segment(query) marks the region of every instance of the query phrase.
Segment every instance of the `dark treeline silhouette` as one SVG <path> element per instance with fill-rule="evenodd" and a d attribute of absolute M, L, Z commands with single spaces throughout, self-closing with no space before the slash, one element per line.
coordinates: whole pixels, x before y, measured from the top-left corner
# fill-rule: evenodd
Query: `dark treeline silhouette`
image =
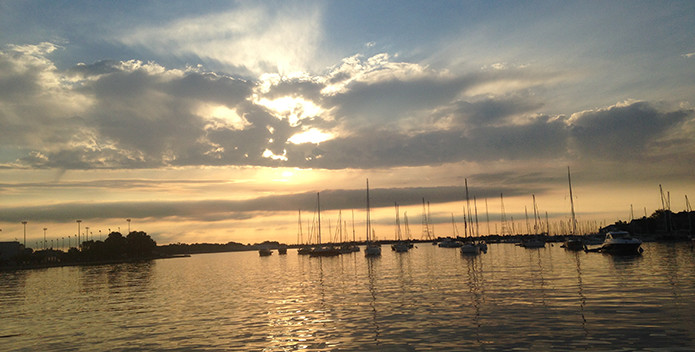
<path fill-rule="evenodd" d="M 235 242 L 229 242 L 225 244 L 207 243 L 195 243 L 191 244 L 181 243 L 177 243 L 159 246 L 158 251 L 162 253 L 171 255 L 180 254 L 210 253 L 222 252 L 239 251 L 249 250 L 248 246 Z"/>
<path fill-rule="evenodd" d="M 674 213 L 669 210 L 660 209 L 656 211 L 648 217 L 643 217 L 638 219 L 634 219 L 629 222 L 619 221 L 602 229 L 602 232 L 611 229 L 617 229 L 627 231 L 637 236 L 643 235 L 654 236 L 656 240 L 684 240 L 689 238 L 694 235 L 694 231 L 695 211 L 688 212 L 684 211 L 678 213 Z"/>
<path fill-rule="evenodd" d="M 114 262 L 151 259 L 161 257 L 157 251 L 157 243 L 143 231 L 134 231 L 125 236 L 118 232 L 111 232 L 104 241 L 97 241 L 91 240 L 82 242 L 80 248 L 72 247 L 67 252 L 55 249 L 34 250 L 30 248 L 25 249 L 11 261 L 0 263 L 0 266 L 54 266 L 87 263 Z"/>
<path fill-rule="evenodd" d="M 261 243 L 249 244 L 245 245 L 237 242 L 229 242 L 225 244 L 207 243 L 195 243 L 191 244 L 181 243 L 177 243 L 159 246 L 156 249 L 161 253 L 171 255 L 185 254 L 208 253 L 226 252 L 243 251 L 256 250 L 262 247 L 272 249 L 277 249 L 282 245 L 277 241 L 265 241 Z"/>

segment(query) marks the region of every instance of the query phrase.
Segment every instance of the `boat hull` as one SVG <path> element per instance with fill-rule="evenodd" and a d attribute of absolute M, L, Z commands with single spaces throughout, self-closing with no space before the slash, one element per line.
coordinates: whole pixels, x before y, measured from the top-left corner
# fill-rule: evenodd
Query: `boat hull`
<path fill-rule="evenodd" d="M 365 256 L 367 257 L 380 256 L 381 254 L 381 247 L 374 245 L 368 245 L 365 249 Z"/>
<path fill-rule="evenodd" d="M 480 254 L 481 250 L 481 249 L 478 245 L 474 244 L 463 244 L 460 248 L 461 255 L 462 254 L 473 255 Z"/>
<path fill-rule="evenodd" d="M 641 253 L 641 243 L 622 243 L 620 244 L 604 244 L 601 248 L 601 252 L 610 254 L 619 255 L 636 255 Z"/>

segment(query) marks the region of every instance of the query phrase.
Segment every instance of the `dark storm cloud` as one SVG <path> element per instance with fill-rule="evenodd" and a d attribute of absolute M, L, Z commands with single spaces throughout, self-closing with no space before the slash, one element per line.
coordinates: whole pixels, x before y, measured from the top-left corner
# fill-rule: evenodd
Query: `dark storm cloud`
<path fill-rule="evenodd" d="M 462 101 L 455 104 L 455 109 L 454 114 L 457 122 L 469 124 L 476 126 L 484 126 L 500 124 L 508 124 L 507 118 L 521 114 L 534 112 L 541 108 L 543 104 L 537 101 L 531 96 L 527 94 L 525 95 L 519 95 L 499 97 L 487 97 L 480 100 L 470 101 Z"/>
<path fill-rule="evenodd" d="M 218 221 L 234 219 L 247 219 L 259 216 L 267 216 L 268 212 L 307 210 L 315 212 L 317 200 L 315 191 L 285 195 L 275 195 L 240 201 L 232 200 L 170 201 L 82 203 L 66 203 L 46 205 L 7 208 L 0 212 L 0 221 L 17 223 L 28 218 L 33 221 L 73 222 L 75 218 L 95 220 L 117 218 L 131 218 L 146 219 L 151 218 L 208 221 Z M 422 200 L 435 203 L 465 201 L 465 191 L 463 187 L 446 187 L 393 188 L 376 188 L 370 190 L 370 199 L 372 207 L 392 207 L 395 201 L 401 206 L 422 204 Z M 364 209 L 366 205 L 366 190 L 338 190 L 320 190 L 321 210 Z M 469 194 L 479 199 L 498 196 L 501 190 L 506 195 L 526 194 L 526 190 L 518 190 L 506 187 L 491 189 L 479 187 Z"/>
<path fill-rule="evenodd" d="M 659 111 L 653 106 L 646 102 L 634 102 L 627 104 L 620 104 L 607 108 L 594 111 L 587 111 L 574 114 L 571 119 L 570 126 L 573 147 L 583 156 L 594 158 L 620 160 L 628 160 L 646 156 L 652 143 L 659 138 L 667 137 L 666 132 L 683 124 L 687 119 L 693 119 L 693 110 L 683 109 L 672 111 Z"/>

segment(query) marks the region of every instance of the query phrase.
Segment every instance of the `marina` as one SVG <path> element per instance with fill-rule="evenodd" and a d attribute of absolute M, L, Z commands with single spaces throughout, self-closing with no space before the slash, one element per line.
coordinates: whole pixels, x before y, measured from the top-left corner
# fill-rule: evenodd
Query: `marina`
<path fill-rule="evenodd" d="M 366 257 L 358 252 L 327 258 L 309 258 L 290 248 L 285 256 L 260 257 L 254 252 L 199 254 L 186 258 L 132 263 L 0 272 L 0 314 L 3 318 L 0 342 L 5 350 L 18 351 L 51 350 L 132 350 L 170 351 L 245 350 L 285 351 L 290 350 L 396 350 L 503 351 L 514 350 L 652 350 L 687 351 L 695 347 L 695 257 L 689 242 L 644 244 L 645 252 L 638 256 L 619 256 L 563 250 L 557 242 L 538 249 L 526 249 L 510 244 L 489 244 L 489 253 L 473 256 L 462 255 L 457 249 L 442 248 L 424 243 L 407 252 L 386 251 L 379 257 Z"/>

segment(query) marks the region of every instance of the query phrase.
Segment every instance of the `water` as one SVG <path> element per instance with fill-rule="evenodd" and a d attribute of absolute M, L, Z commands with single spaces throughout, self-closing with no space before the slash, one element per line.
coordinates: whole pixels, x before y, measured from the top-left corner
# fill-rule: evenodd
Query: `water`
<path fill-rule="evenodd" d="M 567 252 L 558 246 L 530 250 L 507 244 L 492 244 L 488 253 L 473 257 L 462 256 L 458 250 L 420 244 L 408 253 L 397 254 L 384 245 L 382 258 L 367 260 L 362 252 L 331 258 L 309 258 L 290 250 L 286 256 L 259 257 L 257 252 L 208 254 L 143 263 L 0 272 L 0 351 L 128 351 L 132 350 L 177 351 L 230 350 L 248 351 L 329 350 L 360 351 L 391 351 L 626 350 L 692 350 L 695 346 L 695 254 L 688 244 L 647 244 L 641 257 L 617 258 L 602 254 Z"/>

